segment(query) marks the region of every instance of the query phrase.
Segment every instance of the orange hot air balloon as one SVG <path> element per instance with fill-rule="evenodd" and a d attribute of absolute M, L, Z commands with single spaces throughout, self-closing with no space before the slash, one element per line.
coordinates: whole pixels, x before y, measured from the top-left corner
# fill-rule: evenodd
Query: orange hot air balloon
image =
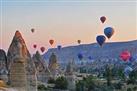
<path fill-rule="evenodd" d="M 49 42 L 52 46 L 54 42 L 54 40 L 50 39 L 52 40 L 49 40 Z"/>
<path fill-rule="evenodd" d="M 37 48 L 37 45 L 35 44 L 34 43 L 33 48 Z"/>
<path fill-rule="evenodd" d="M 42 53 L 43 52 L 45 51 L 45 47 L 41 47 L 40 49 Z"/>
<path fill-rule="evenodd" d="M 34 33 L 35 31 L 34 27 L 33 29 L 32 27 L 31 32 Z"/>
<path fill-rule="evenodd" d="M 79 45 L 81 42 L 81 40 L 76 41 L 78 42 Z"/>
<path fill-rule="evenodd" d="M 106 17 L 105 16 L 101 16 L 103 17 L 100 17 L 101 22 L 104 23 L 106 21 Z"/>

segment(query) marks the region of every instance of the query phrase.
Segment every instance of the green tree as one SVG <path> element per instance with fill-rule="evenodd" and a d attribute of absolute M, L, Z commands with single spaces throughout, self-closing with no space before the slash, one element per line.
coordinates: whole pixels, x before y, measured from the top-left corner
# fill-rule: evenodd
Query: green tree
<path fill-rule="evenodd" d="M 76 91 L 90 91 L 94 90 L 96 86 L 95 83 L 94 78 L 91 76 L 87 76 L 89 77 L 84 77 L 83 80 L 78 81 L 76 84 Z"/>
<path fill-rule="evenodd" d="M 92 76 L 88 76 L 87 78 L 83 79 L 85 83 L 85 86 L 88 90 L 89 91 L 95 90 L 94 89 L 96 85 L 95 84 L 95 82 Z"/>
<path fill-rule="evenodd" d="M 76 83 L 76 91 L 84 91 L 84 82 L 85 81 L 81 80 L 77 82 Z"/>
<path fill-rule="evenodd" d="M 56 81 L 52 78 L 51 77 L 48 81 L 49 84 L 54 84 L 55 82 Z"/>
<path fill-rule="evenodd" d="M 44 86 L 46 85 L 38 85 L 38 91 L 46 91 L 48 89 Z"/>
<path fill-rule="evenodd" d="M 125 80 L 125 75 L 123 71 L 123 69 L 118 69 L 117 73 L 119 78 L 122 80 Z"/>
<path fill-rule="evenodd" d="M 67 89 L 68 83 L 66 78 L 62 76 L 63 77 L 58 77 L 55 82 L 55 88 L 58 89 Z"/>
<path fill-rule="evenodd" d="M 112 75 L 112 68 L 111 70 L 110 66 L 106 65 L 108 66 L 106 66 L 105 75 L 107 79 L 107 85 L 110 86 L 111 85 Z"/>
<path fill-rule="evenodd" d="M 135 84 L 137 79 L 137 71 L 132 71 L 129 75 L 129 83 Z"/>

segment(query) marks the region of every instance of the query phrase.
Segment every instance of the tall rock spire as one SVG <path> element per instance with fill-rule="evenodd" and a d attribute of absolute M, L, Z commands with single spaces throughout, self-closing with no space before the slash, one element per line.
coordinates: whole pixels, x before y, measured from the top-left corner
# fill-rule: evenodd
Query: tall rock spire
<path fill-rule="evenodd" d="M 38 81 L 45 82 L 47 82 L 47 80 L 50 76 L 51 75 L 50 72 L 49 68 L 47 66 L 46 62 L 37 50 L 36 54 L 34 54 L 32 58 L 35 64 L 35 66 L 37 70 L 37 75 Z"/>
<path fill-rule="evenodd" d="M 11 60 L 15 58 L 25 58 L 30 57 L 30 55 L 26 46 L 24 39 L 22 37 L 20 32 L 18 31 L 17 30 L 14 36 L 11 44 L 8 50 L 8 55 L 7 53 L 8 59 L 10 59 Z M 7 63 L 10 64 L 10 62 Z"/>
<path fill-rule="evenodd" d="M 5 51 L 2 49 L 0 49 L 0 79 L 1 79 L 6 82 L 7 82 L 8 78 L 7 77 L 8 73 L 7 68 L 7 57 Z"/>
<path fill-rule="evenodd" d="M 53 53 L 52 53 L 49 59 L 49 63 L 48 67 L 53 77 L 55 78 L 58 73 L 59 69 L 59 66 L 57 62 L 57 58 L 55 54 Z"/>
<path fill-rule="evenodd" d="M 25 87 L 24 90 L 27 91 L 36 91 L 31 89 L 33 88 L 37 89 L 35 87 L 31 87 L 31 85 L 36 85 L 35 82 L 36 78 L 35 77 L 35 71 L 36 71 L 34 62 L 32 61 L 31 56 L 28 50 L 24 40 L 20 32 L 18 31 L 17 30 L 14 36 L 10 46 L 8 50 L 7 57 L 8 68 L 9 74 L 9 78 L 10 78 L 9 80 L 12 86 L 17 87 Z M 22 89 L 21 91 L 23 91 Z"/>

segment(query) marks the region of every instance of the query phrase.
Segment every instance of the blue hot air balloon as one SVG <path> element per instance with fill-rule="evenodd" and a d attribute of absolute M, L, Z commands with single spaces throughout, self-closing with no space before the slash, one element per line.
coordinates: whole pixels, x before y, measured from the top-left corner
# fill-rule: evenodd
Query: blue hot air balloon
<path fill-rule="evenodd" d="M 80 53 L 77 55 L 80 61 L 81 60 L 83 59 L 83 55 L 84 54 Z"/>
<path fill-rule="evenodd" d="M 112 27 L 108 27 L 104 29 L 104 33 L 107 37 L 108 39 L 111 38 L 114 33 L 114 29 Z"/>
<path fill-rule="evenodd" d="M 133 56 L 131 56 L 129 59 L 130 62 L 133 62 L 137 59 Z"/>
<path fill-rule="evenodd" d="M 62 46 L 60 45 L 57 46 L 58 50 L 61 50 Z"/>
<path fill-rule="evenodd" d="M 90 60 L 92 60 L 92 57 L 90 56 L 87 58 Z"/>
<path fill-rule="evenodd" d="M 96 40 L 101 47 L 105 42 L 106 40 L 106 37 L 103 35 L 98 35 L 96 38 Z"/>

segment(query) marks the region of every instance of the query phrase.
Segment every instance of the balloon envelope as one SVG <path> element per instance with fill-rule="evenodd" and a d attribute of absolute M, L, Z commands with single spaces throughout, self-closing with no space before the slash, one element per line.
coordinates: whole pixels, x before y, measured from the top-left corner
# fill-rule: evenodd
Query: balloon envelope
<path fill-rule="evenodd" d="M 76 41 L 78 42 L 79 45 L 81 42 L 81 40 Z"/>
<path fill-rule="evenodd" d="M 40 49 L 42 53 L 43 52 L 45 51 L 45 47 L 41 47 Z"/>
<path fill-rule="evenodd" d="M 114 29 L 112 27 L 108 27 L 104 29 L 104 33 L 107 37 L 108 39 L 111 38 L 114 33 Z"/>
<path fill-rule="evenodd" d="M 101 47 L 105 42 L 106 40 L 106 37 L 103 35 L 100 35 L 96 37 L 96 40 Z"/>
<path fill-rule="evenodd" d="M 32 27 L 31 32 L 34 33 L 35 29 L 33 28 Z"/>
<path fill-rule="evenodd" d="M 90 56 L 87 58 L 90 60 L 92 60 L 92 57 Z"/>
<path fill-rule="evenodd" d="M 54 42 L 54 40 L 50 39 L 52 40 L 49 40 L 49 42 L 52 46 Z"/>
<path fill-rule="evenodd" d="M 79 52 L 78 57 L 81 61 L 83 58 L 83 54 L 81 53 L 80 54 Z"/>
<path fill-rule="evenodd" d="M 131 55 L 129 51 L 123 51 L 122 53 L 121 51 L 120 58 L 124 61 L 128 61 L 130 59 Z"/>
<path fill-rule="evenodd" d="M 35 44 L 34 43 L 33 48 L 37 48 L 37 45 Z"/>
<path fill-rule="evenodd" d="M 105 16 L 101 16 L 103 17 L 100 17 L 101 22 L 104 23 L 106 21 L 106 17 Z"/>
<path fill-rule="evenodd" d="M 58 50 L 59 50 L 63 47 L 60 45 L 57 46 Z"/>
<path fill-rule="evenodd" d="M 129 58 L 130 59 L 128 60 L 132 62 L 136 60 L 136 58 L 132 56 Z"/>

